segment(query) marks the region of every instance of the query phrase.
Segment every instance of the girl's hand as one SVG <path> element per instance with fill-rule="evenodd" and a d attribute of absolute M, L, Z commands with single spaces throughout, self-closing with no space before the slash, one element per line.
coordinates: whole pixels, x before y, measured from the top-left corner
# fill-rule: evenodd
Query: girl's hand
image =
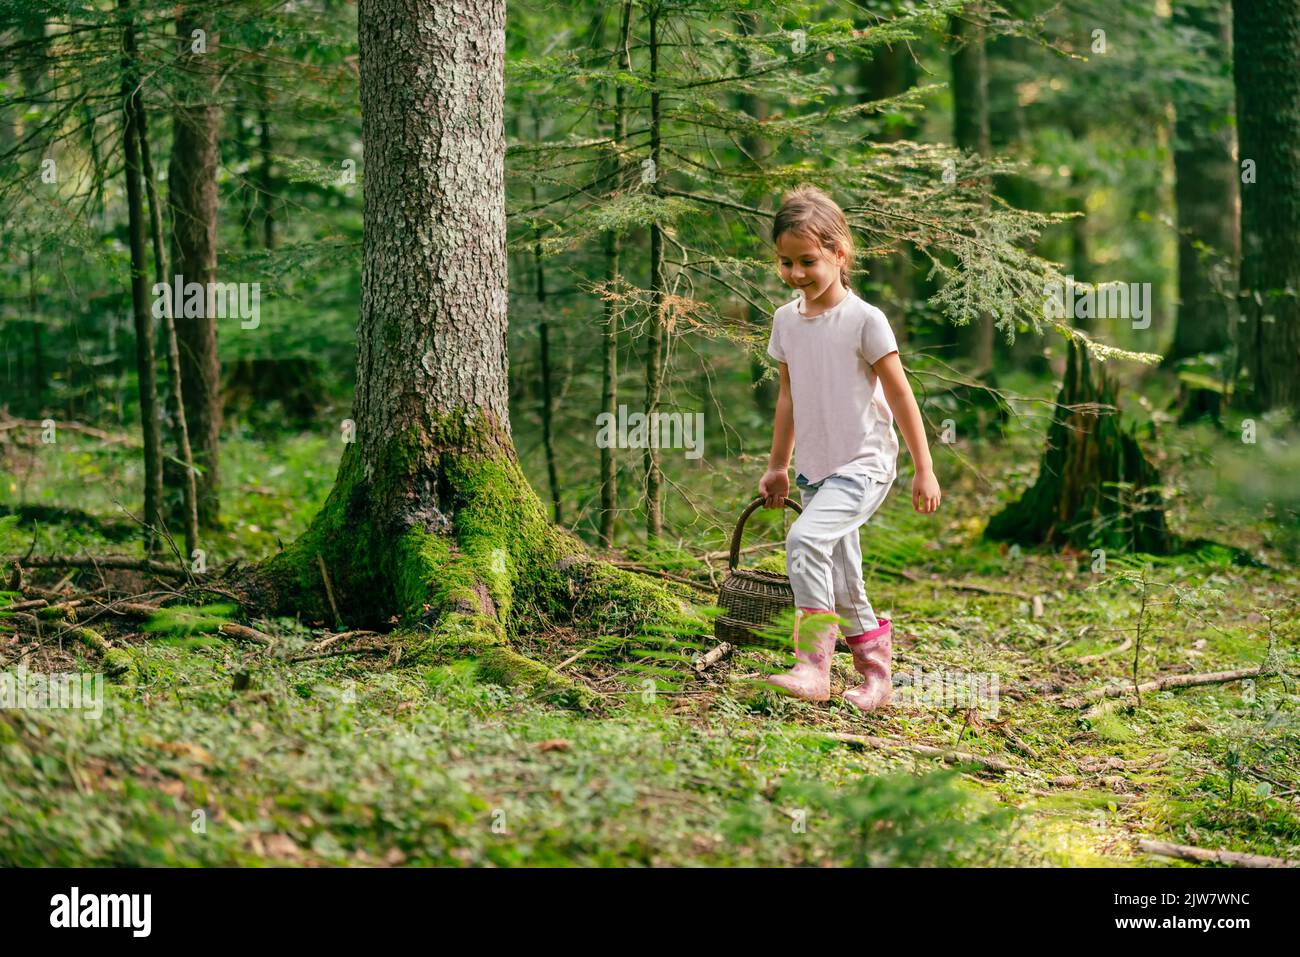
<path fill-rule="evenodd" d="M 765 497 L 765 508 L 779 508 L 784 506 L 784 498 L 788 497 L 789 489 L 789 481 L 787 469 L 769 469 L 759 481 L 759 493 Z"/>
<path fill-rule="evenodd" d="M 935 512 L 941 503 L 941 492 L 939 484 L 932 470 L 917 471 L 914 477 L 912 485 L 912 493 L 914 509 L 918 512 L 926 514 Z"/>

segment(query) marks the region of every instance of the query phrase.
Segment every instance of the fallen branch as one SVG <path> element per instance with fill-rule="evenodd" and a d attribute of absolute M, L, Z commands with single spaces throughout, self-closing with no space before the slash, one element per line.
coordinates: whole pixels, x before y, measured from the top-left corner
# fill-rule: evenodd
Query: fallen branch
<path fill-rule="evenodd" d="M 322 556 L 318 552 L 316 558 L 324 583 L 328 600 L 334 615 L 336 627 L 340 626 L 344 623 L 336 601 L 333 585 L 325 562 Z"/>
<path fill-rule="evenodd" d="M 661 569 L 653 569 L 638 565 L 635 563 L 622 560 L 613 560 L 608 563 L 632 572 L 670 580 L 689 586 L 712 596 L 715 591 L 701 582 L 682 576 L 673 574 Z"/>
<path fill-rule="evenodd" d="M 89 603 L 84 597 L 50 604 L 40 609 L 37 615 L 40 619 L 50 621 L 76 621 L 75 610 Z"/>
<path fill-rule="evenodd" d="M 72 636 L 102 655 L 107 653 L 111 647 L 104 638 L 92 629 L 82 626 L 71 626 L 62 633 Z"/>
<path fill-rule="evenodd" d="M 107 444 L 122 444 L 131 447 L 138 447 L 128 435 L 111 433 L 73 421 L 65 422 L 54 420 L 56 430 L 64 430 L 97 439 Z M 0 420 L 0 433 L 18 429 L 42 430 L 46 427 L 42 421 L 14 418 L 10 417 Z"/>
<path fill-rule="evenodd" d="M 22 559 L 13 559 L 26 568 L 77 568 L 131 570 L 184 578 L 190 577 L 191 573 L 186 569 L 153 560 L 131 558 L 127 556 L 105 556 L 98 558 L 78 558 L 67 556 L 35 556 Z"/>
<path fill-rule="evenodd" d="M 379 637 L 380 633 L 371 631 L 361 630 L 356 631 L 348 631 L 335 634 L 330 636 L 317 644 L 313 650 L 315 652 L 323 651 L 340 641 L 350 638 L 359 637 Z"/>
<path fill-rule="evenodd" d="M 234 623 L 224 623 L 217 628 L 219 633 L 227 637 L 265 647 L 269 646 L 273 643 L 270 637 L 254 629 Z"/>
<path fill-rule="evenodd" d="M 33 599 L 28 601 L 19 602 L 0 608 L 0 614 L 11 612 L 25 611 L 33 609 L 45 608 L 49 603 L 46 599 Z"/>
<path fill-rule="evenodd" d="M 697 657 L 694 663 L 694 669 L 698 674 L 703 672 L 726 656 L 733 650 L 733 646 L 729 643 L 723 641 L 720 645 L 703 655 Z"/>
<path fill-rule="evenodd" d="M 1160 841 L 1139 839 L 1137 846 L 1140 851 L 1157 856 L 1202 862 L 1211 862 L 1228 864 L 1239 867 L 1265 868 L 1278 867 L 1300 867 L 1300 861 L 1247 853 L 1222 850 L 1212 850 Z"/>
<path fill-rule="evenodd" d="M 555 666 L 555 671 L 558 672 L 569 665 L 576 661 L 587 653 L 589 649 L 582 649 L 569 657 L 562 662 Z"/>
<path fill-rule="evenodd" d="M 834 741 L 888 750 L 904 750 L 930 757 L 938 757 L 948 763 L 972 763 L 990 770 L 1005 772 L 1019 769 L 999 758 L 955 749 L 866 735 L 861 735 L 838 732 L 819 732 L 820 735 Z"/>
<path fill-rule="evenodd" d="M 1032 759 L 1037 760 L 1041 760 L 1041 756 L 1030 746 L 1022 740 L 1007 726 L 1005 722 L 1000 723 L 990 722 L 990 726 L 1006 737 L 1010 745 Z"/>
<path fill-rule="evenodd" d="M 1174 688 L 1191 687 L 1226 683 L 1237 680 L 1270 677 L 1275 673 L 1255 668 L 1228 671 L 1185 675 L 1170 675 L 1139 684 L 1136 689 L 1139 694 Z M 1108 698 L 1119 698 L 1133 693 L 1134 688 L 1132 684 L 1094 689 L 1080 696 L 1064 699 L 1059 703 L 1062 707 L 1077 708 Z"/>

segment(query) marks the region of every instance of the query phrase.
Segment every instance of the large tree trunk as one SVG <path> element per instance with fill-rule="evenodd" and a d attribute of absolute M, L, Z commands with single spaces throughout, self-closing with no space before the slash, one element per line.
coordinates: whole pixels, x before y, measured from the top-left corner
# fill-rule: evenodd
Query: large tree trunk
<path fill-rule="evenodd" d="M 1178 276 L 1179 304 L 1173 342 L 1164 359 L 1167 366 L 1200 354 L 1225 352 L 1230 343 L 1230 294 L 1235 284 L 1238 255 L 1238 176 L 1233 154 L 1233 126 L 1225 120 L 1230 106 L 1206 101 L 1204 93 L 1194 89 L 1179 89 L 1175 94 L 1175 197 L 1178 225 Z M 1216 74 L 1227 69 L 1231 61 L 1231 37 L 1228 4 L 1216 10 L 1182 2 L 1174 9 L 1174 25 L 1202 33 L 1207 50 L 1207 68 Z M 1208 389 L 1186 388 L 1179 397 L 1184 420 L 1207 415 L 1218 419 L 1221 393 Z"/>
<path fill-rule="evenodd" d="M 184 282 L 210 283 L 216 281 L 217 255 L 217 223 L 218 109 L 211 101 L 210 80 L 215 77 L 212 65 L 217 39 L 207 19 L 184 7 L 176 18 L 179 66 L 182 72 L 173 119 L 174 137 L 169 169 L 169 197 L 172 225 L 172 262 L 174 275 L 182 275 Z M 195 467 L 199 470 L 197 512 L 201 527 L 217 525 L 219 512 L 219 440 L 222 418 L 216 316 L 204 314 L 198 317 L 176 317 L 184 406 Z M 191 52 L 191 34 L 194 29 L 207 30 L 207 54 Z M 179 486 L 185 480 L 183 468 L 169 468 L 169 485 Z"/>
<path fill-rule="evenodd" d="M 1300 287 L 1300 0 L 1236 0 L 1233 5 L 1234 62 L 1240 159 L 1254 165 L 1255 182 L 1241 185 L 1241 261 L 1239 291 L 1243 322 L 1238 342 L 1242 365 L 1248 371 L 1250 400 L 1256 408 L 1288 407 L 1300 411 Z"/>
<path fill-rule="evenodd" d="M 281 613 L 297 611 L 309 620 L 331 618 L 321 580 L 328 571 L 341 617 L 353 628 L 401 621 L 416 646 L 403 660 L 421 660 L 424 650 L 471 646 L 497 675 L 583 697 L 571 683 L 508 649 L 509 638 L 531 622 L 571 617 L 593 628 L 624 630 L 655 614 L 682 610 L 663 587 L 590 560 L 577 538 L 549 523 L 544 508 L 520 470 L 511 434 L 507 398 L 507 269 L 503 158 L 504 0 L 410 0 L 402 4 L 360 0 L 360 81 L 365 169 L 362 285 L 354 441 L 346 445 L 333 491 L 306 535 L 241 583 L 250 602 Z"/>

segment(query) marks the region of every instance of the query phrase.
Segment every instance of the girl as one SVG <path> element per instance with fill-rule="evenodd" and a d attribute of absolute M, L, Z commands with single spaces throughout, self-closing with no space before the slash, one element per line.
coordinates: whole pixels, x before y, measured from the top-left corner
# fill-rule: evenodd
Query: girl
<path fill-rule="evenodd" d="M 883 313 L 846 288 L 855 250 L 848 224 L 840 207 L 821 190 L 805 185 L 785 196 L 771 229 L 782 280 L 800 291 L 800 297 L 776 309 L 767 352 L 780 363 L 780 386 L 768 469 L 758 484 L 767 508 L 781 508 L 789 490 L 788 467 L 793 446 L 798 448 L 797 480 L 804 509 L 786 537 L 787 566 L 796 602 L 795 649 L 797 663 L 791 672 L 771 678 L 769 684 L 806 701 L 829 700 L 829 670 L 838 632 L 842 630 L 864 684 L 845 692 L 845 699 L 864 712 L 887 705 L 892 695 L 892 628 L 889 619 L 877 619 L 864 590 L 858 528 L 879 508 L 896 478 L 898 442 L 892 426 L 895 416 L 915 466 L 911 500 L 918 513 L 934 513 L 941 499 L 918 407 L 905 376 L 894 335 Z M 800 640 L 800 618 L 811 614 L 838 615 L 815 634 Z"/>

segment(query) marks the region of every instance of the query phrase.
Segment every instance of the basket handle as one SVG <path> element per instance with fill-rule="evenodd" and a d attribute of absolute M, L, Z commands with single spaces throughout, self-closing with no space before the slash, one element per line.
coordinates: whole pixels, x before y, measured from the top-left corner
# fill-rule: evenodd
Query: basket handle
<path fill-rule="evenodd" d="M 739 563 L 740 546 L 744 525 L 751 514 L 765 502 L 765 497 L 760 495 L 753 500 L 745 509 L 740 516 L 734 530 L 731 542 L 728 567 L 730 571 L 734 571 Z M 783 498 L 784 506 L 792 509 L 799 515 L 802 511 L 801 506 L 789 498 Z"/>

